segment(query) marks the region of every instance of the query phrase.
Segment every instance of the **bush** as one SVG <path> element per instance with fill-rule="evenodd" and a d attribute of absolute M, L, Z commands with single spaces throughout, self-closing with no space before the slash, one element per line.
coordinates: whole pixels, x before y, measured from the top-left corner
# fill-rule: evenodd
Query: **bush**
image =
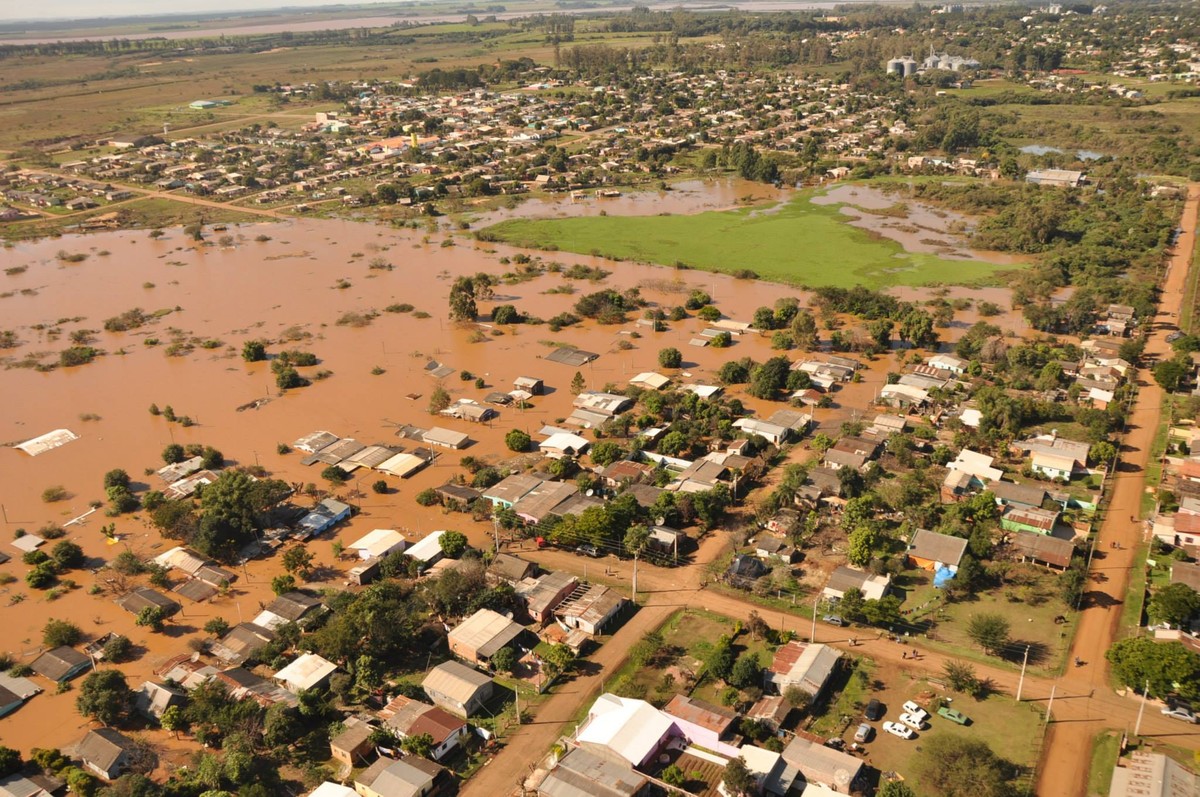
<path fill-rule="evenodd" d="M 383 495 L 388 493 L 389 489 L 387 481 L 382 479 L 379 479 L 372 483 L 372 491 L 377 494 Z"/>
<path fill-rule="evenodd" d="M 508 432 L 505 437 L 505 444 L 511 451 L 518 452 L 523 452 L 528 450 L 532 442 L 530 435 L 524 431 L 519 429 L 513 429 Z"/>
<path fill-rule="evenodd" d="M 418 504 L 426 507 L 436 505 L 439 501 L 439 497 L 435 490 L 431 488 L 427 488 L 416 495 L 415 499 Z"/>
<path fill-rule="evenodd" d="M 55 619 L 50 619 L 43 628 L 43 644 L 48 648 L 55 648 L 63 646 L 73 646 L 82 640 L 83 636 L 82 630 L 71 622 Z"/>
<path fill-rule="evenodd" d="M 682 353 L 677 348 L 669 347 L 659 351 L 658 356 L 658 362 L 661 367 L 665 368 L 676 369 L 681 367 L 682 363 Z"/>
<path fill-rule="evenodd" d="M 46 503 L 54 503 L 65 499 L 68 495 L 66 488 L 61 485 L 54 485 L 43 490 L 41 497 L 42 501 Z"/>
<path fill-rule="evenodd" d="M 119 663 L 126 660 L 130 655 L 132 651 L 132 644 L 128 638 L 123 636 L 118 635 L 109 640 L 104 646 L 103 651 L 104 660 L 113 663 Z"/>

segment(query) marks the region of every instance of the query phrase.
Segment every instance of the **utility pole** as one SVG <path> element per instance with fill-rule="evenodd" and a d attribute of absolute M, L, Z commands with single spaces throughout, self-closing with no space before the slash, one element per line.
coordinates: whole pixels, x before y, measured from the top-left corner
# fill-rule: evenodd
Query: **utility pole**
<path fill-rule="evenodd" d="M 637 599 L 637 572 L 638 560 L 640 551 L 635 553 L 633 560 L 632 587 L 632 600 L 636 605 Z"/>
<path fill-rule="evenodd" d="M 1052 689 L 1049 700 L 1047 705 L 1046 714 L 1046 721 L 1048 724 L 1051 720 L 1051 716 L 1052 706 L 1055 695 L 1056 688 L 1056 684 L 1052 685 Z"/>
<path fill-rule="evenodd" d="M 499 553 L 499 538 L 498 531 L 499 527 L 498 518 L 493 514 L 494 536 L 494 553 L 497 554 Z"/>
<path fill-rule="evenodd" d="M 816 629 L 817 615 L 820 593 L 818 593 L 814 600 L 810 638 L 810 643 L 815 643 L 815 633 Z"/>
<path fill-rule="evenodd" d="M 1149 684 L 1147 679 L 1144 685 L 1142 698 L 1134 731 L 1134 736 L 1140 736 L 1140 729 L 1144 711 L 1147 700 L 1148 690 Z"/>
<path fill-rule="evenodd" d="M 1016 694 L 1016 701 L 1021 703 L 1021 698 L 1027 662 L 1029 654 L 1030 646 L 1026 645 L 1020 677 Z"/>

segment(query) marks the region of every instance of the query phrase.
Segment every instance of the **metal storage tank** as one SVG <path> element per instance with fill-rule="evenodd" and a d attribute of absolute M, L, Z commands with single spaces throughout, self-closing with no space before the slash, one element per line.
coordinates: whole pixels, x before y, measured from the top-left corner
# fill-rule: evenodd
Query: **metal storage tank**
<path fill-rule="evenodd" d="M 904 59 L 898 58 L 894 58 L 887 61 L 886 70 L 889 75 L 904 75 Z"/>
<path fill-rule="evenodd" d="M 919 66 L 918 62 L 914 59 L 910 57 L 907 57 L 901 60 L 904 76 L 911 76 L 917 73 Z"/>

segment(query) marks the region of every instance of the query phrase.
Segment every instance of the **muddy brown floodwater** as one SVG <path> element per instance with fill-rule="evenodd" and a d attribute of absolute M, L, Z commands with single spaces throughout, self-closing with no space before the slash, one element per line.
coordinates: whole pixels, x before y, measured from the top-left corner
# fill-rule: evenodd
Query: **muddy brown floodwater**
<path fill-rule="evenodd" d="M 185 651 L 211 617 L 250 620 L 270 597 L 269 580 L 281 570 L 277 559 L 249 563 L 227 597 L 187 606 L 164 634 L 149 633 L 115 605 L 111 594 L 87 594 L 106 577 L 83 569 L 70 574 L 80 586 L 53 601 L 24 583 L 26 569 L 11 541 L 16 530 L 66 523 L 103 498 L 102 474 L 122 467 L 143 487 L 162 487 L 143 471 L 161 466 L 161 450 L 171 442 L 213 444 L 235 464 L 258 464 L 288 482 L 320 482 L 320 467 L 302 467 L 299 454 L 278 455 L 276 447 L 320 428 L 367 443 L 395 441 L 395 424 L 439 425 L 469 433 L 478 443 L 463 452 L 442 452 L 435 464 L 408 480 L 389 479 L 393 491 L 379 496 L 367 488 L 377 476 L 368 473 L 339 492 L 361 507 L 361 514 L 309 548 L 339 574 L 352 564 L 334 561 L 330 540 L 351 541 L 374 528 L 397 528 L 413 539 L 438 528 L 458 528 L 480 546 L 489 544 L 490 527 L 414 503 L 416 493 L 450 479 L 464 454 L 493 461 L 505 458 L 504 432 L 516 427 L 532 432 L 571 413 L 570 382 L 576 369 L 544 360 L 551 342 L 567 342 L 602 356 L 580 370 L 591 388 L 623 384 L 637 372 L 656 369 L 658 349 L 672 345 L 684 352 L 686 379 L 713 381 L 718 366 L 735 357 L 771 357 L 768 338 L 746 334 L 726 351 L 686 345 L 705 324 L 693 318 L 634 340 L 634 318 L 622 326 L 583 325 L 554 334 L 545 326 L 516 326 L 472 343 L 473 327 L 455 326 L 445 319 L 450 280 L 457 275 L 506 271 L 499 259 L 518 250 L 463 242 L 443 248 L 440 234 L 423 244 L 421 234 L 350 222 L 307 220 L 230 228 L 237 245 L 196 247 L 177 229 L 154 241 L 144 232 L 107 233 L 21 244 L 3 251 L 4 266 L 19 271 L 0 277 L 0 327 L 16 331 L 20 346 L 0 352 L 10 364 L 38 351 L 54 362 L 74 330 L 97 330 L 94 345 L 107 352 L 90 364 L 44 372 L 12 366 L 0 372 L 0 442 L 19 442 L 54 429 L 71 428 L 81 439 L 33 458 L 13 448 L 0 448 L 0 549 L 14 557 L 0 569 L 18 580 L 0 588 L 0 615 L 7 630 L 0 648 L 29 663 L 41 650 L 41 629 L 48 618 L 70 618 L 89 634 L 124 633 L 143 649 L 137 660 L 120 666 L 136 689 L 164 659 Z M 780 285 L 556 253 L 557 261 L 600 266 L 612 272 L 600 285 L 575 281 L 575 296 L 545 293 L 568 282 L 556 273 L 497 288 L 493 303 L 511 303 L 544 319 L 570 308 L 578 296 L 596 289 L 641 286 L 648 300 L 673 307 L 694 287 L 710 292 L 725 315 L 742 320 L 784 295 L 805 296 Z M 489 386 L 481 391 L 455 374 L 441 381 L 453 397 L 481 398 L 492 389 L 509 390 L 519 375 L 541 377 L 552 390 L 527 411 L 505 410 L 486 427 L 429 415 L 425 407 L 436 382 L 422 370 L 430 357 L 481 376 Z M 49 683 L 46 692 L 0 722 L 0 742 L 21 749 L 65 745 L 81 737 L 86 725 L 74 709 L 74 692 L 55 695 Z M 68 528 L 68 536 L 83 545 L 94 569 L 125 548 L 149 557 L 171 546 L 138 515 L 107 519 L 101 511 Z M 311 349 L 333 376 L 279 397 L 267 363 L 244 364 L 239 354 L 244 340 L 302 338 L 269 347 Z M 819 411 L 822 423 L 833 425 L 864 406 L 897 360 L 888 355 L 871 364 L 863 384 L 853 386 L 862 404 Z M 170 311 L 150 325 L 128 332 L 103 332 L 103 320 L 134 308 Z M 166 346 L 177 336 L 221 341 L 221 346 L 167 357 Z M 146 732 L 168 761 L 180 762 L 187 747 L 159 730 Z M 147 412 L 152 402 L 198 421 L 188 429 Z M 364 327 L 336 324 L 346 312 L 380 313 Z M 54 484 L 66 488 L 66 500 L 43 504 L 41 492 Z M 392 303 L 410 303 L 431 316 L 382 312 Z M 120 544 L 107 545 L 99 528 L 115 521 Z M 57 258 L 59 252 L 89 254 L 75 265 Z M 267 396 L 271 402 L 239 413 L 237 407 Z M 385 258 L 394 270 L 368 269 L 374 258 Z M 764 403 L 748 398 L 747 405 L 770 412 Z M 336 575 L 323 585 L 341 586 Z"/>

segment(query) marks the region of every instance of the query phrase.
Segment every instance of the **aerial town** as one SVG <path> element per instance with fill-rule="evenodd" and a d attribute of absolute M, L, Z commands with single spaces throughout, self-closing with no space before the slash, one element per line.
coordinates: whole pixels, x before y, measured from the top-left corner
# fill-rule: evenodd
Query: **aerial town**
<path fill-rule="evenodd" d="M 0 647 L 0 797 L 447 797 L 833 797 L 1200 797 L 1200 245 L 1200 14 L 1188 3 L 706 6 L 650 7 L 528 0 L 490 7 L 439 2 L 230 11 L 200 0 L 175 12 L 116 16 L 0 14 L 0 237 L 4 237 L 0 294 L 0 609 L 9 631 Z"/>

